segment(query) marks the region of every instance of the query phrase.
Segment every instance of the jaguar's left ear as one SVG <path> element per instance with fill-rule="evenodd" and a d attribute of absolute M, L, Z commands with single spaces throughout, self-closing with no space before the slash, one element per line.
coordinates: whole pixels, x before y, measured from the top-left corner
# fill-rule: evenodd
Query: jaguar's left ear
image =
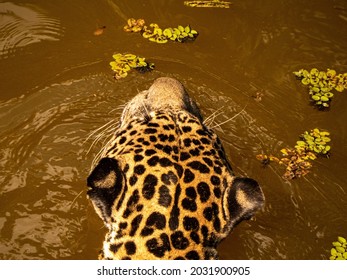
<path fill-rule="evenodd" d="M 264 196 L 262 191 L 260 187 L 256 181 L 252 179 L 248 178 L 234 178 L 231 184 L 227 188 L 224 193 L 223 198 L 223 210 L 225 214 L 228 225 L 226 231 L 229 231 L 239 223 L 244 220 L 248 220 L 254 215 L 256 211 L 262 208 L 264 204 Z"/>
<path fill-rule="evenodd" d="M 87 194 L 88 198 L 92 201 L 94 207 L 97 213 L 104 222 L 107 227 L 110 223 L 110 220 L 112 208 L 115 200 L 119 195 L 123 187 L 123 176 L 120 168 L 116 159 L 110 158 L 102 158 L 89 176 L 87 180 L 87 184 L 89 188 Z"/>

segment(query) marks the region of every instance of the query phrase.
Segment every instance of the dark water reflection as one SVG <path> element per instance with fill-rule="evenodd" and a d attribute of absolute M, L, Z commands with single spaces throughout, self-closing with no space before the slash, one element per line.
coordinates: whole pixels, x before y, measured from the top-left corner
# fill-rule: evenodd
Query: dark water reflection
<path fill-rule="evenodd" d="M 292 72 L 301 68 L 333 68 L 340 72 L 347 72 L 347 1 L 234 1 L 230 9 L 194 9 L 183 6 L 183 1 L 110 1 L 46 1 L 33 0 L 19 3 L 15 1 L 0 3 L 0 221 L 0 259 L 94 259 L 102 243 L 105 230 L 85 196 L 85 181 L 93 159 L 101 147 L 101 142 L 92 146 L 93 139 L 87 139 L 91 132 L 119 116 L 121 105 L 138 92 L 148 87 L 155 78 L 166 75 L 180 79 L 199 104 L 204 114 L 221 137 L 236 173 L 255 178 L 262 184 L 267 200 L 266 208 L 252 221 L 242 223 L 220 246 L 220 256 L 225 259 L 324 259 L 328 258 L 331 242 L 339 235 L 347 235 L 346 199 L 347 183 L 345 177 L 347 101 L 345 93 L 335 95 L 330 112 L 319 112 L 309 106 L 306 90 L 293 77 Z M 312 173 L 302 179 L 285 183 L 281 178 L 282 170 L 275 166 L 263 169 L 254 156 L 260 153 L 277 153 L 283 147 L 293 145 L 301 133 L 315 127 L 327 129 L 332 133 L 332 158 L 316 160 Z M 126 34 L 121 29 L 128 17 L 145 18 L 147 22 L 156 22 L 162 26 L 189 24 L 201 33 L 195 43 L 158 45 L 144 40 L 136 34 Z M 108 64 L 114 52 L 131 52 L 145 57 L 156 64 L 156 71 L 142 75 L 134 73 L 125 79 L 114 82 Z M 101 26 L 107 26 L 102 36 L 94 36 L 92 31 Z M 259 103 L 253 98 L 259 91 L 264 95 Z"/>

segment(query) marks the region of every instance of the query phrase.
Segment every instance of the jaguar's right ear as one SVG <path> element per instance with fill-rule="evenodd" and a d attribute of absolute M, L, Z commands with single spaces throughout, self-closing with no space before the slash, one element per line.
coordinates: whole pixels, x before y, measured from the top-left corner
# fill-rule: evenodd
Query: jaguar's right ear
<path fill-rule="evenodd" d="M 89 188 L 87 194 L 88 198 L 92 201 L 94 207 L 97 213 L 107 226 L 109 225 L 112 208 L 115 200 L 120 193 L 122 189 L 123 183 L 123 176 L 120 168 L 118 164 L 117 160 L 110 158 L 102 158 L 94 169 L 89 176 L 87 180 L 87 184 Z"/>
<path fill-rule="evenodd" d="M 250 178 L 234 178 L 231 185 L 226 188 L 223 198 L 223 209 L 226 216 L 226 220 L 228 221 L 228 225 L 225 231 L 229 233 L 232 228 L 233 228 L 239 223 L 244 220 L 250 219 L 255 213 L 257 211 L 263 207 L 265 198 L 261 188 L 256 181 Z"/>

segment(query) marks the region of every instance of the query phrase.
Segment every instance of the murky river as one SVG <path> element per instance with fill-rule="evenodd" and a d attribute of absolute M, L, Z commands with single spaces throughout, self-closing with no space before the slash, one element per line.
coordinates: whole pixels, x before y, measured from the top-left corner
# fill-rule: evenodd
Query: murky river
<path fill-rule="evenodd" d="M 108 122 L 119 117 L 121 106 L 138 92 L 147 88 L 156 77 L 167 76 L 178 78 L 198 102 L 205 117 L 211 116 L 212 123 L 223 142 L 236 174 L 254 178 L 262 185 L 266 198 L 266 207 L 252 221 L 242 222 L 219 247 L 221 259 L 328 259 L 332 241 L 339 236 L 347 236 L 347 145 L 347 92 L 336 93 L 328 112 L 319 111 L 310 106 L 307 89 L 296 80 L 292 72 L 304 68 L 334 69 L 341 73 L 347 72 L 347 2 L 343 0 L 328 1 L 270 0 L 257 1 L 245 0 L 233 0 L 230 9 L 202 9 L 185 7 L 179 0 L 122 1 L 118 0 L 86 1 L 57 1 L 27 0 L 0 3 L 0 259 L 96 259 L 106 231 L 86 197 L 86 181 L 92 162 L 102 145 L 102 140 L 96 143 L 88 135 Z M 331 157 L 315 159 L 311 173 L 304 177 L 289 182 L 281 179 L 284 169 L 274 164 L 264 168 L 255 156 L 262 153 L 279 155 L 282 148 L 294 146 L 301 133 L 316 127 L 331 131 Z M 138 34 L 124 33 L 123 27 L 129 17 L 145 19 L 147 23 L 155 22 L 164 27 L 189 24 L 200 33 L 195 42 L 183 44 L 178 43 L 156 44 L 144 39 Z M 129 52 L 145 57 L 156 65 L 155 71 L 144 74 L 134 72 L 124 79 L 115 82 L 109 63 L 116 52 Z M 99 37 L 92 33 L 101 26 L 107 26 Z"/>

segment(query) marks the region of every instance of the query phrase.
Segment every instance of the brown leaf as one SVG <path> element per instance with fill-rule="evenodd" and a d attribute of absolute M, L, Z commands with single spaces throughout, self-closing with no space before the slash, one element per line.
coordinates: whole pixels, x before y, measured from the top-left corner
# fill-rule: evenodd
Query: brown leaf
<path fill-rule="evenodd" d="M 99 36 L 102 35 L 106 27 L 107 26 L 103 26 L 101 27 L 96 29 L 93 33 L 95 36 Z"/>

